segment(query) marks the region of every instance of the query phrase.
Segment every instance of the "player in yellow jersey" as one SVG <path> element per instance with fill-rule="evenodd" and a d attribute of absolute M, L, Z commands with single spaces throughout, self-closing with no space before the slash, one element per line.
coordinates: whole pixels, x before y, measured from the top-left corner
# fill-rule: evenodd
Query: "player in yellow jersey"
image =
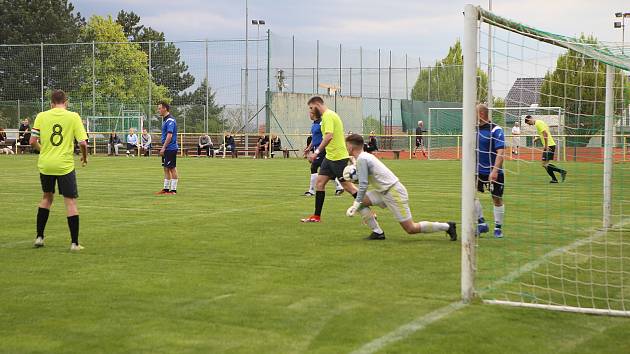
<path fill-rule="evenodd" d="M 79 114 L 67 110 L 67 96 L 62 90 L 55 90 L 51 96 L 51 109 L 38 114 L 33 125 L 32 134 L 29 142 L 32 147 L 39 152 L 38 167 L 40 174 L 40 180 L 43 192 L 43 197 L 39 205 L 37 217 L 37 235 L 34 243 L 34 247 L 44 247 L 44 231 L 53 201 L 55 190 L 55 182 L 58 186 L 60 194 L 64 197 L 67 213 L 67 221 L 71 236 L 71 251 L 78 251 L 83 248 L 78 242 L 79 230 L 79 215 L 76 201 L 78 194 L 73 153 L 75 139 L 78 143 L 82 154 L 81 161 L 84 167 L 87 163 L 87 135 Z"/>
<path fill-rule="evenodd" d="M 323 140 L 309 157 L 309 161 L 312 162 L 321 154 L 325 153 L 326 155 L 321 164 L 315 183 L 316 188 L 315 199 L 315 207 L 314 214 L 307 218 L 301 219 L 302 222 L 320 222 L 320 218 L 325 198 L 325 187 L 329 180 L 338 178 L 343 188 L 354 197 L 356 197 L 357 189 L 350 181 L 343 181 L 343 170 L 348 165 L 349 157 L 345 142 L 345 136 L 343 122 L 337 114 L 326 106 L 322 98 L 318 96 L 313 96 L 308 102 L 309 110 L 317 119 L 321 119 L 321 131 L 323 135 Z"/>
<path fill-rule="evenodd" d="M 549 162 L 553 161 L 556 147 L 556 143 L 550 133 L 548 125 L 543 120 L 535 119 L 530 115 L 526 115 L 525 120 L 526 124 L 535 126 L 540 139 L 543 145 L 542 165 L 552 179 L 549 183 L 559 183 L 554 173 L 555 171 L 560 173 L 562 182 L 566 180 L 567 171 L 560 168 Z"/>

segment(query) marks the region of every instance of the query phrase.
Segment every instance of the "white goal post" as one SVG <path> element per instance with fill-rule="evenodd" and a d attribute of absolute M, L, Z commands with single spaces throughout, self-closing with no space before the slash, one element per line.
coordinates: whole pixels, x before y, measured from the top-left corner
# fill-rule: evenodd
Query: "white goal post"
<path fill-rule="evenodd" d="M 601 194 L 601 219 L 602 233 L 606 234 L 613 226 L 613 178 L 615 118 L 615 70 L 630 71 L 630 62 L 626 56 L 608 48 L 601 48 L 596 45 L 545 32 L 502 18 L 479 7 L 470 4 L 465 6 L 464 14 L 463 59 L 462 135 L 461 226 L 461 294 L 463 303 L 469 303 L 479 294 L 475 282 L 477 274 L 477 216 L 475 212 L 476 185 L 477 131 L 477 115 L 476 106 L 479 102 L 478 81 L 478 71 L 480 67 L 480 58 L 481 24 L 486 23 L 492 27 L 496 27 L 521 37 L 578 53 L 584 57 L 605 64 L 605 97 L 595 98 L 590 103 L 605 102 L 604 123 L 603 170 L 599 170 L 603 177 Z M 622 268 L 620 292 L 622 297 L 620 308 L 599 308 L 594 304 L 602 298 L 593 296 L 591 305 L 574 304 L 570 303 L 538 303 L 536 297 L 532 302 L 495 299 L 483 299 L 485 303 L 594 314 L 621 316 L 630 316 L 630 311 L 625 308 L 623 296 L 624 289 L 623 276 L 627 271 Z M 510 44 L 508 42 L 506 58 L 510 58 Z M 615 228 L 621 228 L 625 225 L 624 221 L 616 224 Z M 556 107 L 561 112 L 567 107 Z M 567 251 L 567 247 L 560 247 L 561 251 Z M 589 238 L 588 242 L 597 241 L 593 238 Z M 541 262 L 534 265 L 539 267 Z M 496 52 L 497 47 L 492 45 Z M 583 246 L 578 243 L 576 247 Z"/>

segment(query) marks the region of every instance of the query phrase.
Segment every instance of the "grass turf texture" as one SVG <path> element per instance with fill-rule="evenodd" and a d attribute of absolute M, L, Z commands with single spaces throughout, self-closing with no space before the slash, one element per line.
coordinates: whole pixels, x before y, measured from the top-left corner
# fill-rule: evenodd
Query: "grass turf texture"
<path fill-rule="evenodd" d="M 57 196 L 46 230 L 46 248 L 31 249 L 35 233 L 35 215 L 41 194 L 34 156 L 1 156 L 0 198 L 3 202 L 0 233 L 0 352 L 109 353 L 113 352 L 190 353 L 288 353 L 303 352 L 334 353 L 349 352 L 413 320 L 459 299 L 460 244 L 448 241 L 444 233 L 408 236 L 387 211 L 378 209 L 379 220 L 388 237 L 387 241 L 363 241 L 369 230 L 356 218 L 344 217 L 352 198 L 334 196 L 330 184 L 320 224 L 300 224 L 297 220 L 312 213 L 314 199 L 302 197 L 308 181 L 308 164 L 299 160 L 261 160 L 179 159 L 180 182 L 178 196 L 156 196 L 163 178 L 158 159 L 93 158 L 87 168 L 78 168 L 81 222 L 81 242 L 87 249 L 71 255 L 63 201 Z M 505 239 L 480 238 L 478 288 L 486 290 L 486 297 L 505 298 L 507 292 L 532 293 L 519 287 L 523 278 L 501 287 L 491 286 L 509 272 L 549 251 L 588 235 L 601 224 L 601 164 L 562 164 L 570 173 L 566 184 L 548 186 L 546 173 L 536 164 L 508 162 L 507 169 Z M 553 353 L 622 352 L 630 347 L 628 319 L 591 316 L 473 304 L 385 348 L 383 352 Z M 460 163 L 455 161 L 385 161 L 408 187 L 414 220 L 460 220 Z M 623 188 L 628 176 L 628 165 L 615 165 L 616 216 L 626 210 L 630 192 Z M 487 219 L 493 221 L 489 195 L 481 195 Z M 617 237 L 626 238 L 627 232 L 619 231 Z"/>

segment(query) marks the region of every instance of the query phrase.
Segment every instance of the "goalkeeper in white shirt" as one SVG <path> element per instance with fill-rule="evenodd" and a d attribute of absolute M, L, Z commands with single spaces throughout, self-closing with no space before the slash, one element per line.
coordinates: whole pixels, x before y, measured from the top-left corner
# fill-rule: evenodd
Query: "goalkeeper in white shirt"
<path fill-rule="evenodd" d="M 407 190 L 395 175 L 377 158 L 373 155 L 363 151 L 364 141 L 361 135 L 353 134 L 346 138 L 346 146 L 350 156 L 356 160 L 356 174 L 359 184 L 358 192 L 352 206 L 347 210 L 346 215 L 352 217 L 358 212 L 362 217 L 364 221 L 373 231 L 366 239 L 375 240 L 384 240 L 385 236 L 369 206 L 374 205 L 383 208 L 388 207 L 402 227 L 408 234 L 429 233 L 445 231 L 452 241 L 457 241 L 456 222 L 432 222 L 426 221 L 414 222 L 409 207 Z M 352 167 L 348 167 L 343 179 L 352 179 L 350 172 Z M 368 185 L 372 186 L 372 190 L 368 191 Z"/>

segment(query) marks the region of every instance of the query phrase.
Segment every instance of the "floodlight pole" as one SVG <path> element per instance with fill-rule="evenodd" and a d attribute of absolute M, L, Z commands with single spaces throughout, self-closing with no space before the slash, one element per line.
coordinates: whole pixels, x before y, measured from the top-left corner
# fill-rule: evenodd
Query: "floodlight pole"
<path fill-rule="evenodd" d="M 612 227 L 612 186 L 613 164 L 613 143 L 614 121 L 614 68 L 606 64 L 605 102 L 605 118 L 604 141 L 604 166 L 603 189 L 603 225 L 604 229 Z"/>
<path fill-rule="evenodd" d="M 490 110 L 493 106 L 493 97 L 492 82 L 493 78 L 492 61 L 492 25 L 488 23 L 488 55 L 487 62 L 488 60 L 487 75 L 487 105 Z M 488 0 L 488 7 L 489 11 L 492 11 L 492 0 Z"/>
<path fill-rule="evenodd" d="M 462 128 L 463 132 L 462 147 L 462 218 L 461 222 L 462 238 L 461 269 L 461 294 L 463 303 L 470 303 L 474 296 L 474 283 L 476 263 L 475 237 L 474 230 L 475 222 L 474 209 L 476 158 L 475 140 L 476 130 L 476 105 L 477 89 L 476 80 L 478 33 L 477 27 L 478 21 L 478 9 L 472 5 L 467 4 L 464 11 L 465 17 L 463 43 L 463 55 L 464 59 L 463 76 L 463 117 Z"/>
<path fill-rule="evenodd" d="M 249 60 L 248 51 L 248 41 L 249 43 L 248 34 L 249 23 L 248 12 L 248 0 L 245 0 L 245 64 L 244 87 L 244 97 L 245 109 L 243 113 L 243 125 L 245 128 L 249 120 L 249 116 L 248 97 L 248 64 Z M 245 139 L 246 145 L 247 149 L 247 139 Z"/>

